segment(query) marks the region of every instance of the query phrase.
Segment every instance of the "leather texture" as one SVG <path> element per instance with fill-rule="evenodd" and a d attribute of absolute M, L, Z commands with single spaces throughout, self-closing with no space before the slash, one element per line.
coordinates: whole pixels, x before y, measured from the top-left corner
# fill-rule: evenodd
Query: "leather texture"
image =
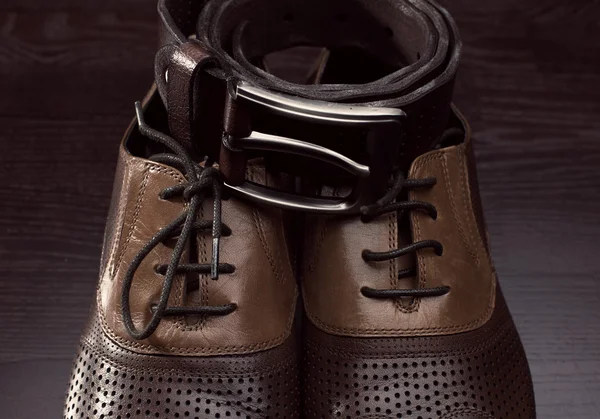
<path fill-rule="evenodd" d="M 194 86 L 194 80 L 201 77 L 206 68 L 216 64 L 214 59 L 208 54 L 198 49 L 190 48 L 190 44 L 181 47 L 181 50 L 174 51 L 172 56 L 173 64 L 164 75 L 165 80 L 170 77 L 171 81 L 168 85 L 168 89 L 167 94 L 169 106 L 171 110 L 168 115 L 170 132 L 184 144 L 188 150 L 194 150 L 194 145 L 192 139 L 196 134 L 195 130 L 199 128 L 189 124 L 194 118 L 190 113 L 195 111 L 194 103 L 196 96 L 194 90 L 187 89 L 188 84 Z"/>
<path fill-rule="evenodd" d="M 221 260 L 237 267 L 234 273 L 220 276 L 215 282 L 202 274 L 200 304 L 215 305 L 234 303 L 239 307 L 229 315 L 202 318 L 190 325 L 181 317 L 164 318 L 155 333 L 145 340 L 137 341 L 129 335 L 123 324 L 121 316 L 121 293 L 125 274 L 133 258 L 144 244 L 161 228 L 177 217 L 184 209 L 183 199 L 162 200 L 159 195 L 165 188 L 185 182 L 183 176 L 176 169 L 134 156 L 122 144 L 120 149 L 112 208 L 107 227 L 104 257 L 106 265 L 102 270 L 98 292 L 99 318 L 106 334 L 125 348 L 141 353 L 155 353 L 189 355 L 201 355 L 249 353 L 273 347 L 289 338 L 295 313 L 296 286 L 289 261 L 280 211 L 272 209 L 259 209 L 233 198 L 223 202 L 223 219 L 234 233 L 221 239 Z M 168 242 L 156 247 L 144 260 L 138 270 L 130 292 L 133 317 L 139 327 L 148 322 L 152 313 L 150 309 L 158 300 L 164 277 L 155 271 L 155 265 L 168 263 L 173 246 Z M 180 275 L 170 296 L 169 306 L 184 305 L 184 276 Z M 207 261 L 210 257 L 210 236 L 199 234 L 198 261 Z M 250 166 L 249 177 L 265 184 L 264 170 Z M 211 200 L 205 200 L 204 212 L 210 219 L 212 206 Z"/>
<path fill-rule="evenodd" d="M 297 348 L 295 336 L 291 337 L 278 347 L 257 353 L 234 356 L 221 356 L 203 357 L 142 355 L 124 348 L 107 337 L 97 315 L 93 315 L 90 323 L 83 336 L 72 374 L 63 417 L 67 419 L 95 418 L 228 418 L 300 418 Z"/>
<path fill-rule="evenodd" d="M 531 419 L 535 417 L 535 404 L 528 364 L 518 335 L 501 293 L 497 292 L 493 316 L 484 326 L 469 332 L 443 336 L 364 338 L 343 337 L 323 332 L 307 320 L 304 329 L 304 417 L 308 419 L 325 418 L 407 418 L 436 419 L 440 418 L 473 419 Z"/>
<path fill-rule="evenodd" d="M 496 277 L 473 211 L 469 185 L 466 150 L 471 140 L 468 136 L 462 144 L 435 150 L 420 156 L 414 161 L 409 172 L 409 178 L 416 179 L 435 177 L 438 183 L 431 189 L 415 190 L 410 193 L 411 200 L 428 202 L 436 207 L 438 216 L 434 221 L 426 212 L 411 211 L 412 242 L 431 239 L 439 240 L 444 247 L 443 256 L 437 256 L 431 248 L 418 251 L 416 260 L 410 255 L 384 262 L 365 262 L 360 255 L 364 249 L 380 252 L 385 252 L 401 247 L 407 243 L 399 243 L 398 220 L 395 213 L 379 217 L 367 223 L 358 218 L 318 218 L 308 223 L 315 227 L 310 230 L 304 246 L 308 249 L 303 280 L 303 293 L 307 315 L 315 325 L 324 330 L 335 334 L 351 336 L 411 336 L 438 335 L 463 332 L 478 328 L 490 318 L 494 306 Z M 382 289 L 431 288 L 448 285 L 452 290 L 445 296 L 404 301 L 366 298 L 360 291 L 362 287 Z M 416 265 L 418 278 L 397 279 L 397 271 Z M 334 294 L 336 302 L 332 305 L 331 298 Z"/>

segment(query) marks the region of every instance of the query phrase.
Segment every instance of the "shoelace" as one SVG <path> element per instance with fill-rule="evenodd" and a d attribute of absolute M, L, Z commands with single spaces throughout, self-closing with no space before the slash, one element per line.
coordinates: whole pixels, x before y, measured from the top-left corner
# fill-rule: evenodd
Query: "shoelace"
<path fill-rule="evenodd" d="M 215 306 L 203 306 L 193 307 L 189 306 L 167 307 L 175 275 L 186 273 L 210 274 L 213 280 L 217 280 L 220 273 L 226 274 L 233 273 L 235 269 L 233 265 L 219 262 L 219 253 L 220 237 L 231 235 L 231 230 L 221 221 L 221 207 L 223 180 L 219 170 L 207 164 L 203 167 L 195 163 L 186 150 L 171 137 L 151 128 L 145 122 L 142 108 L 139 102 L 135 104 L 139 132 L 146 137 L 169 148 L 174 154 L 167 153 L 154 155 L 148 159 L 156 162 L 169 165 L 178 169 L 183 173 L 187 183 L 170 187 L 160 193 L 160 199 L 169 199 L 176 196 L 182 196 L 188 207 L 172 222 L 158 231 L 141 249 L 132 260 L 124 280 L 121 301 L 123 322 L 129 334 L 134 338 L 139 340 L 147 338 L 154 333 L 163 317 L 177 315 L 226 315 L 231 313 L 238 307 L 234 304 Z M 129 296 L 135 273 L 144 259 L 157 245 L 175 237 L 178 237 L 169 264 L 155 266 L 156 274 L 165 275 L 159 301 L 150 308 L 152 312 L 151 320 L 140 331 L 133 323 Z M 192 233 L 212 229 L 212 256 L 210 264 L 181 264 L 180 260 Z M 213 195 L 213 220 L 197 220 L 202 202 L 208 193 Z"/>
<path fill-rule="evenodd" d="M 436 178 L 412 179 L 407 179 L 399 172 L 392 187 L 388 193 L 374 204 L 361 208 L 362 222 L 367 222 L 376 217 L 387 213 L 399 211 L 422 210 L 426 211 L 433 219 L 437 219 L 437 211 L 434 205 L 421 201 L 394 201 L 404 189 L 408 190 L 421 188 L 432 187 L 437 183 Z M 370 250 L 363 250 L 362 257 L 366 262 L 377 262 L 391 260 L 427 248 L 432 248 L 439 257 L 443 254 L 443 245 L 437 240 L 423 240 L 404 247 L 386 252 L 374 252 Z M 445 295 L 450 291 L 450 287 L 446 286 L 431 288 L 401 289 L 375 289 L 368 287 L 361 288 L 361 292 L 365 297 L 380 299 L 407 297 L 431 297 Z M 416 276 L 416 267 L 398 271 L 398 279 L 407 278 Z"/>

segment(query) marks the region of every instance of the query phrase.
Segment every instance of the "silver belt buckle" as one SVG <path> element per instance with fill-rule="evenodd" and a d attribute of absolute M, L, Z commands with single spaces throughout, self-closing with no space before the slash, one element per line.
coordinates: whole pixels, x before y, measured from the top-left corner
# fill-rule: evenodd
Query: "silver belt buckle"
<path fill-rule="evenodd" d="M 341 126 L 355 126 L 366 131 L 367 157 L 368 165 L 361 164 L 335 151 L 314 143 L 253 131 L 248 137 L 238 137 L 224 136 L 224 145 L 233 150 L 258 150 L 287 153 L 319 160 L 338 167 L 357 177 L 357 181 L 351 193 L 345 198 L 316 197 L 284 192 L 248 181 L 238 186 L 225 184 L 234 194 L 251 201 L 284 209 L 315 213 L 339 215 L 348 214 L 359 214 L 362 206 L 372 204 L 375 198 L 369 192 L 375 189 L 379 189 L 389 181 L 400 146 L 402 122 L 406 117 L 406 113 L 400 109 L 379 107 L 372 107 L 333 103 L 304 99 L 273 92 L 254 86 L 239 80 L 228 92 L 235 101 L 259 107 L 268 112 L 308 123 Z"/>

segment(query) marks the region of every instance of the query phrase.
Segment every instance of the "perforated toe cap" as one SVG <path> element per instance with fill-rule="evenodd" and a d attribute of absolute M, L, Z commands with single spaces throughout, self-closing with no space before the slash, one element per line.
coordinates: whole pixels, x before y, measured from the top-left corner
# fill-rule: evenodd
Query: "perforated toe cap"
<path fill-rule="evenodd" d="M 304 386 L 305 414 L 306 419 L 342 417 L 347 418 L 482 419 L 531 419 L 535 417 L 534 397 L 529 369 L 519 336 L 500 293 L 494 315 L 485 326 L 475 331 L 449 336 L 409 338 L 349 338 L 329 335 L 318 329 L 307 320 L 305 331 L 304 369 L 306 378 Z"/>
<path fill-rule="evenodd" d="M 295 342 L 292 338 L 277 348 L 253 354 L 236 356 L 190 357 L 139 355 L 120 347 L 104 336 L 100 329 L 92 326 L 85 334 L 73 370 L 64 413 L 64 419 L 89 418 L 167 418 L 294 418 L 299 417 L 299 388 Z"/>

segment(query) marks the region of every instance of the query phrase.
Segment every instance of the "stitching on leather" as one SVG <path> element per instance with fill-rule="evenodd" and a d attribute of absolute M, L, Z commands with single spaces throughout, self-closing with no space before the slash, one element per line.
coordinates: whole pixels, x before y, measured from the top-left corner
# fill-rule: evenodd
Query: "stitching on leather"
<path fill-rule="evenodd" d="M 227 352 L 233 352 L 237 354 L 243 354 L 271 348 L 280 344 L 290 335 L 295 312 L 295 308 L 297 297 L 297 291 L 294 296 L 294 303 L 290 312 L 284 333 L 280 336 L 267 341 L 249 345 L 237 345 L 221 346 L 217 348 L 185 348 L 160 346 L 144 344 L 133 342 L 116 335 L 106 321 L 104 314 L 99 306 L 99 315 L 103 331 L 109 338 L 125 348 L 129 349 L 134 348 L 141 350 L 147 350 L 156 351 L 150 353 L 166 352 L 177 355 L 218 355 Z"/>
<path fill-rule="evenodd" d="M 189 332 L 190 331 L 195 331 L 202 330 L 206 324 L 206 316 L 200 316 L 199 321 L 195 324 L 187 324 L 185 316 L 178 316 L 177 319 L 176 325 L 180 330 Z M 208 274 L 200 274 L 198 279 L 202 281 L 200 288 L 201 290 L 201 297 L 200 305 L 208 305 Z M 199 247 L 201 255 L 201 261 L 206 261 L 207 259 L 206 239 L 203 235 L 199 241 Z M 184 296 L 184 291 L 186 278 L 182 275 L 183 280 L 181 286 L 177 290 L 177 297 L 183 304 L 185 303 Z M 204 209 L 201 205 L 200 210 L 199 218 L 204 219 Z"/>
<path fill-rule="evenodd" d="M 389 223 L 388 224 L 388 240 L 389 250 L 398 249 L 398 225 L 396 212 L 388 214 Z M 394 304 L 396 310 L 406 313 L 410 313 L 418 310 L 419 304 L 419 300 L 412 298 L 408 304 L 406 304 L 400 299 L 395 299 Z M 398 267 L 397 263 L 397 259 L 391 259 L 389 262 L 389 266 L 390 284 L 392 289 L 399 289 L 399 281 L 397 278 Z"/>
<path fill-rule="evenodd" d="M 421 358 L 444 357 L 472 355 L 486 350 L 504 339 L 506 334 L 510 331 L 510 324 L 507 320 L 497 328 L 490 332 L 491 338 L 466 349 L 450 351 L 440 351 L 433 354 L 429 352 L 399 352 L 397 347 L 384 346 L 380 345 L 371 345 L 370 348 L 376 351 L 381 349 L 385 352 L 370 356 L 369 354 L 341 350 L 333 348 L 309 339 L 305 340 L 305 344 L 312 347 L 316 350 L 324 350 L 331 354 L 345 358 L 353 358 L 357 357 L 371 359 L 398 359 L 402 357 L 413 358 Z M 509 349 L 515 344 L 513 342 Z"/>
<path fill-rule="evenodd" d="M 425 157 L 421 160 L 416 161 L 413 168 L 413 172 L 419 172 L 422 168 L 424 171 L 431 161 L 443 159 L 443 154 L 437 153 Z M 417 259 L 419 267 L 419 286 L 422 288 L 426 287 L 427 283 L 427 265 L 425 262 L 425 258 L 421 255 L 417 254 Z M 415 241 L 421 240 L 422 238 L 420 223 L 419 218 L 414 212 L 411 216 L 414 233 L 414 237 Z M 416 194 L 414 191 L 410 191 L 410 196 L 414 198 Z"/>
<path fill-rule="evenodd" d="M 284 334 L 276 338 L 267 341 L 249 345 L 237 345 L 221 346 L 217 348 L 184 348 L 160 346 L 141 344 L 124 339 L 114 333 L 101 315 L 101 320 L 104 331 L 109 337 L 120 345 L 128 349 L 135 348 L 141 350 L 152 350 L 160 352 L 178 355 L 213 355 L 224 354 L 224 352 L 233 352 L 236 354 L 244 354 L 271 348 L 280 344 L 288 337 L 291 332 L 291 326 L 293 318 L 294 310 L 291 310 L 291 315 Z M 155 354 L 158 352 L 151 352 Z"/>
<path fill-rule="evenodd" d="M 461 194 L 463 199 L 463 206 L 468 209 L 467 216 L 470 222 L 466 224 L 466 228 L 468 229 L 470 238 L 470 250 L 471 248 L 475 257 L 476 266 L 480 267 L 480 256 L 477 250 L 482 243 L 475 237 L 482 236 L 473 231 L 471 227 L 473 224 L 478 231 L 478 225 L 473 215 L 474 211 L 472 207 L 472 201 L 468 195 L 469 194 L 468 187 L 464 187 L 469 184 L 468 179 L 465 172 L 466 171 L 465 152 L 464 144 L 457 147 L 456 152 L 458 162 L 459 170 Z"/>
<path fill-rule="evenodd" d="M 477 335 L 471 338 L 474 346 L 478 346 L 495 343 L 504 339 L 504 335 L 510 333 L 511 329 L 514 330 L 512 322 L 507 319 L 491 327 L 486 333 L 473 332 Z M 396 344 L 378 344 L 376 338 L 374 343 L 371 339 L 369 342 L 369 349 L 382 350 L 391 350 L 390 354 L 394 355 L 398 355 L 398 348 Z M 426 337 L 412 337 L 414 343 L 405 342 L 404 344 L 408 349 L 413 351 L 423 346 L 428 338 Z M 345 352 L 350 353 L 350 350 Z"/>
<path fill-rule="evenodd" d="M 201 305 L 207 305 L 209 301 L 208 285 L 209 281 L 209 276 L 206 274 L 201 274 L 200 277 L 202 282 L 201 301 Z M 201 256 L 203 261 L 208 259 L 208 252 L 207 248 L 206 237 L 202 235 L 200 242 Z M 202 329 L 206 325 L 207 317 L 205 316 L 201 316 L 199 321 L 198 328 Z M 204 219 L 204 210 L 202 207 L 200 217 Z"/>
<path fill-rule="evenodd" d="M 450 182 L 450 177 L 448 168 L 446 152 L 445 154 L 444 152 L 442 160 L 442 166 L 446 188 L 446 192 L 449 199 L 452 210 L 453 216 L 461 238 L 466 249 L 469 254 L 475 261 L 477 266 L 479 266 L 479 259 L 477 254 L 473 251 L 472 244 L 469 238 L 465 232 L 465 228 L 462 221 L 458 215 L 458 211 L 452 190 L 452 186 Z M 459 187 L 464 188 L 463 183 Z"/>
<path fill-rule="evenodd" d="M 145 196 L 148 181 L 151 171 L 154 171 L 166 174 L 176 179 L 179 183 L 183 183 L 184 179 L 182 175 L 176 171 L 149 162 L 145 162 L 143 176 L 134 211 L 133 218 L 126 240 L 120 253 L 111 280 L 113 280 L 115 275 L 119 268 L 123 260 L 124 256 L 135 230 L 141 209 L 141 204 Z M 129 173 L 129 168 L 130 164 L 128 161 L 124 169 Z"/>
<path fill-rule="evenodd" d="M 103 353 L 93 348 L 91 343 L 88 340 L 82 343 L 90 353 L 116 368 L 123 369 L 133 372 L 140 372 L 158 374 L 169 372 L 179 376 L 190 377 L 196 377 L 197 372 L 186 370 L 179 370 L 171 368 L 155 368 L 139 366 L 132 366 L 120 363 L 109 358 Z M 273 366 L 262 369 L 259 368 L 252 371 L 240 372 L 232 374 L 225 374 L 208 371 L 203 371 L 203 374 L 210 374 L 211 377 L 223 378 L 238 377 L 243 377 L 260 373 L 262 374 L 272 372 L 288 366 L 292 365 L 293 359 L 288 358 Z M 230 364 L 235 364 L 233 363 L 252 365 L 252 361 L 241 361 L 232 359 Z M 155 355 L 147 355 L 150 356 L 157 356 Z M 235 367 L 233 369 L 235 372 Z"/>
<path fill-rule="evenodd" d="M 171 169 L 155 164 L 149 162 L 145 164 L 148 168 L 148 169 L 152 171 L 166 174 L 178 181 L 180 183 L 184 183 L 185 179 L 178 171 Z"/>
<path fill-rule="evenodd" d="M 187 279 L 186 274 L 182 274 L 178 275 L 175 275 L 173 284 L 174 292 L 174 298 L 179 304 L 184 305 L 185 303 L 185 299 L 184 288 L 186 287 L 186 283 Z M 175 327 L 184 330 L 189 327 L 196 327 L 194 326 L 188 326 L 185 322 L 185 316 L 178 316 L 173 318 L 175 319 L 174 323 Z M 192 250 L 188 247 L 187 249 L 188 253 Z M 182 256 L 185 256 L 185 251 Z M 170 319 L 166 319 L 167 321 Z"/>
<path fill-rule="evenodd" d="M 118 244 L 120 243 L 123 232 L 123 225 L 126 212 L 126 205 L 118 209 L 114 222 L 113 227 L 119 230 L 113 233 L 114 234 L 110 248 L 110 253 L 106 259 L 106 263 L 101 267 L 100 276 L 99 274 L 100 279 L 104 278 L 106 272 L 108 269 L 108 277 L 112 280 L 116 270 L 116 266 L 114 260 L 118 250 Z M 129 189 L 129 166 L 123 163 L 122 182 L 119 197 L 113 197 L 111 198 L 120 200 L 123 195 L 126 194 Z M 106 239 L 109 226 L 107 225 L 105 233 L 105 239 Z"/>
<path fill-rule="evenodd" d="M 508 321 L 492 331 L 496 335 L 486 340 L 481 337 L 481 341 L 467 348 L 452 350 L 437 351 L 434 353 L 425 351 L 407 352 L 419 345 L 408 345 L 409 349 L 401 353 L 396 346 L 384 345 L 373 345 L 368 348 L 377 351 L 382 351 L 372 355 L 362 352 L 341 350 L 336 347 L 332 347 L 321 344 L 310 339 L 305 341 L 305 344 L 312 347 L 317 350 L 323 350 L 335 355 L 347 358 L 390 359 L 399 359 L 403 357 L 410 358 L 427 358 L 446 357 L 475 355 L 487 350 L 498 343 L 504 340 L 511 328 Z M 510 344 L 507 348 L 507 352 L 516 345 L 516 341 Z M 509 359 L 518 355 L 514 352 Z"/>
<path fill-rule="evenodd" d="M 271 269 L 276 278 L 280 283 L 284 282 L 284 278 L 283 278 L 281 273 L 277 266 L 269 247 L 264 231 L 264 227 L 257 209 L 253 209 L 254 224 L 262 246 L 271 267 Z"/>
<path fill-rule="evenodd" d="M 184 183 L 185 179 L 178 171 L 151 163 L 147 163 L 151 172 L 160 173 L 170 176 L 180 184 Z M 182 303 L 183 304 L 185 281 L 185 274 L 176 275 L 174 279 L 174 286 L 175 290 L 174 295 L 174 299 Z M 184 330 L 188 327 L 185 323 L 185 319 L 182 315 L 178 317 L 176 317 L 175 326 Z M 189 204 L 183 203 L 184 209 Z"/>
<path fill-rule="evenodd" d="M 495 291 L 497 279 L 495 274 L 493 274 L 492 285 L 492 289 L 490 293 L 490 302 L 488 305 L 488 310 L 481 316 L 475 320 L 464 325 L 448 326 L 449 327 L 428 328 L 391 329 L 371 328 L 363 328 L 359 329 L 353 328 L 347 328 L 335 326 L 331 326 L 322 321 L 319 317 L 313 315 L 310 311 L 306 310 L 307 316 L 317 325 L 324 330 L 337 333 L 347 334 L 353 336 L 360 335 L 365 332 L 370 332 L 382 335 L 395 335 L 399 333 L 411 335 L 417 333 L 422 336 L 436 335 L 446 333 L 457 333 L 465 331 L 469 331 L 479 326 L 489 319 L 493 310 L 494 306 Z"/>
<path fill-rule="evenodd" d="M 105 335 L 101 329 L 97 332 L 102 336 L 100 339 L 107 339 L 109 342 L 103 342 L 105 346 L 101 346 L 101 350 L 94 349 L 97 344 L 91 340 L 91 336 L 86 336 L 81 343 L 87 347 L 87 349 L 97 355 L 105 357 L 109 355 L 111 351 L 119 350 L 128 351 L 133 355 L 138 353 L 122 347 Z M 228 358 L 228 368 L 234 371 L 238 371 L 238 374 L 246 374 L 250 371 L 245 370 L 248 366 L 255 367 L 254 361 L 236 358 Z M 220 374 L 213 370 L 211 366 L 204 365 L 199 359 L 188 359 L 187 362 L 203 368 L 205 372 Z M 293 353 L 291 349 L 287 348 L 282 352 L 286 355 L 286 359 L 282 360 L 279 364 L 288 364 L 292 362 L 293 358 Z M 249 372 L 253 373 L 257 371 L 264 372 L 275 371 L 279 367 L 270 365 L 265 367 L 254 369 Z M 141 369 L 156 371 L 163 371 L 180 372 L 180 370 L 165 368 L 158 368 L 146 367 L 140 366 Z M 162 356 L 156 354 L 142 354 L 145 356 L 151 357 Z"/>
<path fill-rule="evenodd" d="M 295 306 L 297 298 L 297 290 L 295 293 L 292 306 L 285 329 L 281 336 L 271 339 L 267 341 L 249 345 L 236 345 L 222 346 L 215 349 L 207 348 L 197 348 L 191 349 L 150 345 L 130 341 L 119 336 L 114 332 L 106 320 L 101 302 L 100 281 L 97 288 L 96 302 L 98 313 L 103 330 L 112 340 L 127 349 L 135 348 L 141 350 L 162 351 L 177 355 L 214 355 L 223 354 L 223 352 L 234 352 L 238 354 L 250 353 L 271 348 L 280 344 L 289 336 L 295 313 Z M 145 162 L 144 177 L 141 186 L 140 194 L 137 201 L 134 219 L 131 225 L 130 237 L 127 239 L 130 240 L 138 220 L 141 203 L 146 187 L 149 175 L 151 169 L 168 175 L 181 182 L 185 181 L 179 172 L 149 162 Z M 124 256 L 125 249 L 123 249 L 121 258 Z"/>
<path fill-rule="evenodd" d="M 149 175 L 150 171 L 147 163 L 145 166 L 143 177 L 138 194 L 134 210 L 133 219 L 131 224 L 124 244 L 121 250 L 115 266 L 113 277 L 111 277 L 111 281 L 114 280 L 114 275 L 116 275 L 123 260 L 124 256 L 132 237 L 135 230 L 140 211 L 141 211 L 141 203 L 145 195 L 147 182 L 148 182 Z"/>
<path fill-rule="evenodd" d="M 471 221 L 474 222 L 475 228 L 475 242 L 477 243 L 476 248 L 483 249 L 484 258 L 490 265 L 493 271 L 494 269 L 494 265 L 491 254 L 489 251 L 490 247 L 488 230 L 484 228 L 485 231 L 481 232 L 479 224 L 474 216 Z M 459 153 L 459 159 L 461 163 L 461 174 L 463 178 L 463 184 L 470 184 L 469 179 L 468 153 L 466 144 L 461 144 L 460 146 L 461 153 Z M 464 199 L 466 207 L 470 209 L 474 215 L 475 213 L 473 202 L 470 195 L 471 191 L 469 189 Z"/>
<path fill-rule="evenodd" d="M 121 346 L 116 342 L 106 335 L 102 327 L 102 325 L 95 321 L 92 326 L 91 332 L 85 335 L 86 336 L 81 340 L 92 347 L 98 346 L 97 341 L 100 342 L 100 346 L 104 349 L 106 353 L 111 353 L 112 351 L 119 350 L 128 351 L 135 354 L 131 349 L 125 348 Z M 253 361 L 233 357 L 227 359 L 229 363 L 244 365 L 245 364 L 253 365 Z M 193 364 L 202 364 L 206 361 L 202 358 L 195 357 L 197 358 L 188 358 L 186 362 Z M 286 348 L 284 347 L 282 353 L 290 353 L 294 350 L 290 347 Z M 141 354 L 145 356 L 161 356 L 161 354 Z M 224 355 L 215 354 L 221 356 L 226 356 Z"/>
<path fill-rule="evenodd" d="M 363 328 L 359 329 L 353 328 L 347 328 L 336 326 L 331 326 L 326 324 L 320 319 L 307 312 L 307 314 L 312 321 L 321 328 L 328 331 L 354 335 L 366 332 L 372 332 L 384 335 L 394 335 L 398 333 L 408 333 L 412 334 L 417 332 L 421 335 L 425 336 L 430 335 L 436 335 L 443 332 L 453 332 L 457 333 L 463 331 L 468 331 L 482 324 L 482 319 L 485 319 L 485 315 L 475 320 L 464 325 L 457 325 L 453 326 L 432 328 L 428 327 L 422 328 L 394 329 L 368 328 Z"/>
<path fill-rule="evenodd" d="M 425 257 L 420 257 L 417 253 L 417 262 L 419 266 L 418 278 L 419 282 L 419 287 L 424 288 L 427 282 L 426 280 L 427 276 L 427 266 L 425 262 Z M 415 240 L 420 240 L 422 236 L 421 233 L 420 224 L 415 214 L 411 216 L 413 223 L 413 227 Z"/>

